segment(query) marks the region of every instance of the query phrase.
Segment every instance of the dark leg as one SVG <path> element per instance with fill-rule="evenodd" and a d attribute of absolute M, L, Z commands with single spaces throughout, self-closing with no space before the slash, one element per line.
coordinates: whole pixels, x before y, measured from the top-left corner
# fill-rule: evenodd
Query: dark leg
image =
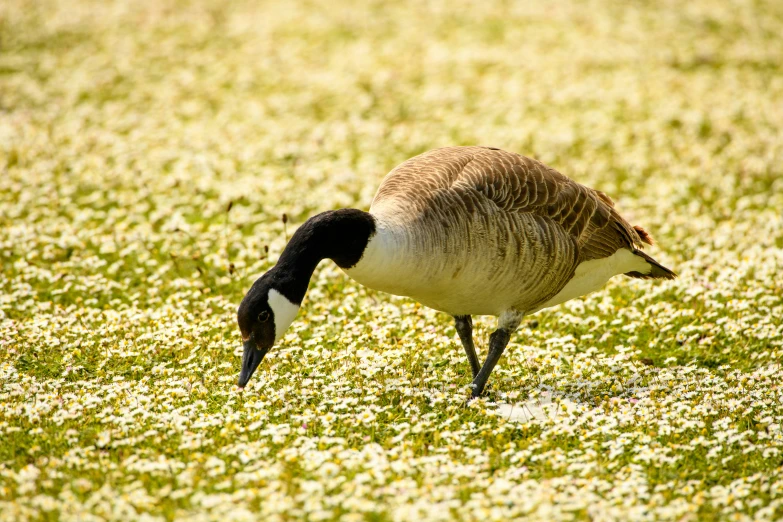
<path fill-rule="evenodd" d="M 498 329 L 491 334 L 490 339 L 490 344 L 487 358 L 474 380 L 472 386 L 471 399 L 478 397 L 483 391 L 490 375 L 503 353 L 510 339 L 511 334 L 515 331 L 521 321 L 523 314 L 515 310 L 509 310 L 500 315 Z"/>
<path fill-rule="evenodd" d="M 476 353 L 472 333 L 473 327 L 472 318 L 469 314 L 462 316 L 454 316 L 456 329 L 468 358 L 471 367 L 473 379 L 479 374 L 480 366 L 479 360 Z"/>
<path fill-rule="evenodd" d="M 483 391 L 490 375 L 500 358 L 510 339 L 510 333 L 504 329 L 501 328 L 492 333 L 490 337 L 490 342 L 489 351 L 486 359 L 478 374 L 473 380 L 471 398 L 477 398 Z"/>

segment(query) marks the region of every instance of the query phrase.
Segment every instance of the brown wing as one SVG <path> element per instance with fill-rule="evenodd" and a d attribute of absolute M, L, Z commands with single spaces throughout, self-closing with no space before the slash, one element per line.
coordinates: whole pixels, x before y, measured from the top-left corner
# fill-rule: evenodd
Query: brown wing
<path fill-rule="evenodd" d="M 483 147 L 448 147 L 434 150 L 408 160 L 392 171 L 383 182 L 373 202 L 374 207 L 387 200 L 401 198 L 424 214 L 428 211 L 428 203 L 434 199 L 441 200 L 448 193 L 448 200 L 459 204 L 472 214 L 489 202 L 508 213 L 528 213 L 541 217 L 542 221 L 562 228 L 576 242 L 578 262 L 610 256 L 620 248 L 642 248 L 642 239 L 637 231 L 618 214 L 611 199 L 603 193 L 580 184 L 536 160 L 495 148 Z"/>

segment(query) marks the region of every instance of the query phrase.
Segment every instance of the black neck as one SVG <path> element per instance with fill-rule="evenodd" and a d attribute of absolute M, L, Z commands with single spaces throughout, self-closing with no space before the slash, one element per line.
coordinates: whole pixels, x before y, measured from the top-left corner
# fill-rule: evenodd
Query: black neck
<path fill-rule="evenodd" d="M 328 258 L 344 269 L 351 268 L 360 260 L 370 239 L 375 232 L 375 220 L 369 213 L 355 209 L 340 209 L 319 214 L 306 221 L 295 233 L 287 245 L 273 270 L 277 280 L 275 286 L 292 302 L 301 303 L 304 297 L 311 277 L 316 267 L 321 260 Z"/>

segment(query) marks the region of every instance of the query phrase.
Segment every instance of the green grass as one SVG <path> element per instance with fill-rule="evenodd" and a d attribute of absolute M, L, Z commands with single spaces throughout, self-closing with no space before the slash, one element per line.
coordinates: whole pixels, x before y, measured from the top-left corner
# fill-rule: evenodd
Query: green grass
<path fill-rule="evenodd" d="M 0 5 L 0 517 L 4 520 L 587 520 L 767 520 L 783 517 L 783 221 L 783 70 L 783 11 L 778 2 L 615 3 L 606 1 L 523 4 L 508 2 L 283 3 L 184 1 L 114 3 L 11 0 Z M 450 318 L 403 299 L 363 289 L 326 261 L 317 269 L 300 316 L 242 394 L 235 387 L 241 354 L 235 309 L 254 278 L 273 265 L 294 229 L 315 212 L 349 206 L 366 209 L 384 173 L 406 158 L 434 147 L 459 144 L 487 144 L 529 155 L 614 197 L 622 214 L 651 232 L 659 243 L 650 253 L 681 275 L 675 282 L 647 282 L 618 277 L 597 293 L 526 318 L 490 380 L 487 397 L 465 409 L 470 371 Z M 494 321 L 481 317 L 475 335 L 482 356 Z"/>

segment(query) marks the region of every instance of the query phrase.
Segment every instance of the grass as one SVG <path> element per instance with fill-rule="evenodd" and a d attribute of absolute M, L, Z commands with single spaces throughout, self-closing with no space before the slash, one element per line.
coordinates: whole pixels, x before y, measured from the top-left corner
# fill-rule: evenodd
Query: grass
<path fill-rule="evenodd" d="M 97 2 L 13 1 L 0 4 L 0 517 L 6 520 L 601 520 L 768 520 L 783 517 L 783 220 L 782 10 L 779 2 L 620 3 L 604 1 L 525 4 L 506 2 L 283 3 L 184 1 Z M 403 299 L 360 288 L 327 261 L 317 269 L 301 314 L 242 394 L 235 388 L 241 347 L 234 313 L 249 284 L 274 263 L 294 228 L 315 212 L 348 206 L 367 208 L 383 175 L 402 160 L 430 148 L 456 144 L 487 144 L 529 155 L 613 196 L 624 215 L 657 237 L 651 254 L 681 275 L 675 282 L 647 282 L 618 277 L 597 293 L 526 318 L 490 381 L 488 397 L 464 409 L 470 372 L 450 318 Z M 494 321 L 477 319 L 477 341 L 482 355 Z"/>

